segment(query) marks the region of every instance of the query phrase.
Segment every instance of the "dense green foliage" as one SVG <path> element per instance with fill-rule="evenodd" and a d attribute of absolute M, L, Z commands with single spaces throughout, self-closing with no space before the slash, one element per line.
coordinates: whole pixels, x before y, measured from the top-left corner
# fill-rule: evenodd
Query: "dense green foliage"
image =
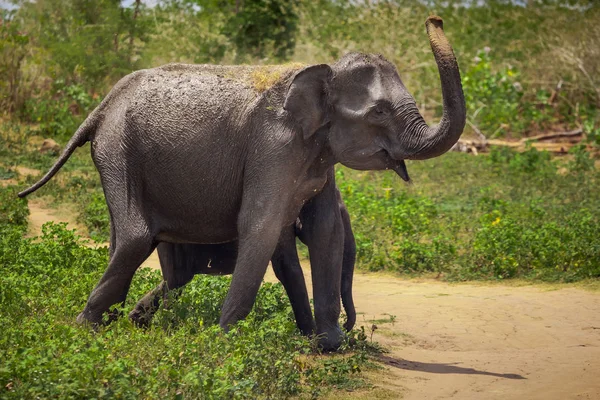
<path fill-rule="evenodd" d="M 8 188 L 0 191 L 0 226 L 13 226 L 24 231 L 27 224 L 27 217 L 29 213 L 26 200 L 20 200 L 16 198 L 17 191 L 13 188 Z"/>
<path fill-rule="evenodd" d="M 567 281 L 600 277 L 600 175 L 585 147 L 575 147 L 569 160 L 551 158 L 549 154 L 532 148 L 521 154 L 507 148 L 495 148 L 489 156 L 475 157 L 462 154 L 450 153 L 438 159 L 408 164 L 415 183 L 407 187 L 392 173 L 359 172 L 341 168 L 337 172 L 337 181 L 351 215 L 359 250 L 359 266 L 371 270 L 385 269 L 408 273 L 434 272 L 452 279 L 503 279 L 515 277 Z"/>
<path fill-rule="evenodd" d="M 333 386 L 349 388 L 365 385 L 356 375 L 367 362 L 367 347 L 365 334 L 352 334 L 358 341 L 355 351 L 337 356 L 300 356 L 313 350 L 312 343 L 297 332 L 287 296 L 281 285 L 266 284 L 261 288 L 253 313 L 226 334 L 218 326 L 220 308 L 229 286 L 229 278 L 197 276 L 178 299 L 171 301 L 172 307 L 159 311 L 149 330 L 134 328 L 126 317 L 97 332 L 76 325 L 74 319 L 83 306 L 87 296 L 107 265 L 107 247 L 87 247 L 73 231 L 66 230 L 63 224 L 45 224 L 41 238 L 23 239 L 22 234 L 26 227 L 27 202 L 15 199 L 15 189 L 0 189 L 0 263 L 3 267 L 0 277 L 0 359 L 0 381 L 4 398 L 217 398 L 274 398 L 304 393 L 315 395 Z M 144 268 L 136 274 L 124 312 L 131 309 L 135 300 L 160 282 L 160 273 Z"/>

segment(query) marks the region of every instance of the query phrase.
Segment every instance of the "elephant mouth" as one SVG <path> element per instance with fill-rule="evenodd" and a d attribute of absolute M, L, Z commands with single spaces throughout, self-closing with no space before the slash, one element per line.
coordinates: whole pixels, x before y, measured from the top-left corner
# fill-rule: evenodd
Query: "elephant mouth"
<path fill-rule="evenodd" d="M 387 169 L 391 169 L 406 182 L 410 182 L 411 180 L 407 170 L 405 160 L 396 160 L 387 150 L 383 149 L 381 151 L 385 154 L 389 161 L 390 165 Z"/>
<path fill-rule="evenodd" d="M 360 154 L 362 160 L 361 164 L 357 162 L 350 157 L 341 157 L 341 163 L 347 167 L 359 170 L 373 169 L 376 170 L 392 170 L 406 182 L 410 183 L 411 179 L 408 173 L 405 161 L 404 159 L 395 159 L 388 150 L 381 148 L 374 152 L 365 154 L 364 153 Z M 351 152 L 347 151 L 341 154 L 345 155 Z"/>
<path fill-rule="evenodd" d="M 404 160 L 400 160 L 392 169 L 406 182 L 410 182 L 410 177 L 409 177 L 405 161 Z"/>

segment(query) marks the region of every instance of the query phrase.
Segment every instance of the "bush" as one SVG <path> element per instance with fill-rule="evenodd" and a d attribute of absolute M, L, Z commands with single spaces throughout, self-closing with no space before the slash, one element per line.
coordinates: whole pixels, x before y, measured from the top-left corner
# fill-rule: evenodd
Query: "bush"
<path fill-rule="evenodd" d="M 148 330 L 136 329 L 126 317 L 96 332 L 75 324 L 74 319 L 83 306 L 90 290 L 100 277 L 107 262 L 108 254 L 106 247 L 92 248 L 84 245 L 73 231 L 66 230 L 64 224 L 45 224 L 41 238 L 24 240 L 16 227 L 7 227 L 8 234 L 0 235 L 0 261 L 4 267 L 0 279 L 0 329 L 3 333 L 0 337 L 0 381 L 4 398 L 216 398 L 281 398 L 306 392 L 317 394 L 334 382 L 356 385 L 358 381 L 352 377 L 366 362 L 365 347 L 360 342 L 355 355 L 308 359 L 308 363 L 300 361 L 300 354 L 309 352 L 312 344 L 297 332 L 288 300 L 281 285 L 263 285 L 252 313 L 225 334 L 216 324 L 229 284 L 229 278 L 198 276 L 187 286 L 178 300 L 171 302 L 172 308 L 160 310 Z M 125 308 L 130 309 L 134 302 L 161 281 L 158 271 L 142 269 L 135 276 Z"/>
<path fill-rule="evenodd" d="M 450 153 L 439 158 L 407 165 L 415 183 L 408 187 L 392 173 L 360 172 L 339 167 L 336 174 L 337 183 L 350 213 L 357 243 L 357 267 L 372 270 L 388 270 L 411 274 L 433 272 L 451 279 L 499 279 L 518 278 L 567 281 L 600 277 L 600 253 L 595 252 L 600 244 L 600 220 L 600 177 L 589 152 L 583 146 L 574 148 L 569 159 L 553 159 L 549 153 L 531 148 L 521 153 L 506 147 L 493 148 L 489 156 L 474 157 L 469 155 Z"/>
<path fill-rule="evenodd" d="M 591 222 L 595 220 L 588 210 L 583 209 L 569 215 L 568 219 L 549 220 L 546 211 L 538 205 L 532 205 L 526 214 L 517 219 L 497 211 L 484 215 L 481 220 L 481 226 L 475 236 L 472 246 L 472 252 L 469 257 L 471 273 L 497 279 L 503 279 L 519 277 L 532 277 L 553 280 L 571 281 L 580 279 L 600 277 L 600 257 L 596 251 L 599 247 L 596 238 L 600 233 L 600 228 Z"/>
<path fill-rule="evenodd" d="M 64 81 L 58 80 L 53 83 L 52 88 L 49 92 L 42 93 L 38 96 L 29 98 L 25 103 L 25 107 L 21 113 L 24 120 L 28 122 L 38 124 L 37 133 L 44 137 L 50 137 L 65 142 L 70 139 L 87 116 L 99 102 L 98 99 L 93 99 L 85 90 L 82 86 L 74 84 L 72 85 L 66 85 Z"/>
<path fill-rule="evenodd" d="M 93 193 L 85 197 L 85 207 L 81 217 L 87 228 L 90 236 L 94 240 L 106 242 L 110 235 L 110 220 L 107 205 L 103 194 Z"/>
<path fill-rule="evenodd" d="M 6 187 L 0 187 L 0 228 L 8 226 L 17 228 L 24 231 L 26 228 L 28 223 L 27 218 L 29 214 L 29 210 L 27 206 L 27 200 L 18 198 L 16 188 L 10 186 Z"/>

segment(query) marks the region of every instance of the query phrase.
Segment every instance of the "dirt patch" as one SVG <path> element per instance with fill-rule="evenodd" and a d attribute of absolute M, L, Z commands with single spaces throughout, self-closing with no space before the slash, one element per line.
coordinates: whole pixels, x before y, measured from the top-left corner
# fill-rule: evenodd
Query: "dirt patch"
<path fill-rule="evenodd" d="M 8 179 L 6 179 L 0 180 L 0 186 L 3 187 L 13 186 L 18 184 L 18 181 L 14 179 L 10 178 Z"/>
<path fill-rule="evenodd" d="M 520 287 L 457 285 L 435 282 L 420 282 L 370 274 L 357 274 L 354 281 L 354 295 L 357 310 L 360 314 L 357 324 L 371 327 L 374 321 L 379 326 L 372 337 L 391 351 L 380 358 L 387 367 L 385 373 L 380 374 L 382 387 L 403 394 L 405 399 L 600 399 L 600 294 L 571 288 L 548 291 L 534 286 Z M 395 322 L 377 323 L 391 319 Z"/>
<path fill-rule="evenodd" d="M 372 337 L 390 351 L 379 358 L 386 369 L 367 373 L 375 385 L 374 389 L 345 394 L 335 393 L 333 398 L 403 398 L 407 400 L 420 399 L 516 399 L 572 399 L 585 400 L 600 399 L 600 292 L 591 292 L 568 286 L 508 286 L 481 284 L 451 284 L 425 280 L 407 280 L 389 275 L 356 273 L 353 292 L 358 314 L 357 327 L 363 325 L 368 333 L 373 325 L 378 325 Z M 41 200 L 30 200 L 30 233 L 37 234 L 43 223 L 51 220 L 68 222 L 70 228 L 77 227 L 74 216 L 49 209 Z M 155 251 L 142 266 L 159 269 L 159 262 Z M 276 282 L 273 271 L 269 268 L 265 281 Z M 311 282 L 308 263 L 303 262 L 307 282 Z"/>
<path fill-rule="evenodd" d="M 29 168 L 21 166 L 17 166 L 15 167 L 9 167 L 10 170 L 14 170 L 18 176 L 22 176 L 24 177 L 32 175 L 35 176 L 41 172 L 38 170 Z M 0 176 L 0 186 L 3 187 L 17 185 L 18 181 L 17 177 L 12 174 L 6 179 L 2 179 Z M 0 168 L 8 169 L 6 168 L 8 167 L 4 164 L 0 164 Z"/>
<path fill-rule="evenodd" d="M 34 198 L 28 202 L 29 212 L 30 210 L 28 230 L 28 236 L 32 237 L 41 235 L 43 225 L 48 222 L 67 222 L 67 229 L 76 229 L 79 235 L 83 236 L 87 235 L 87 229 L 82 225 L 76 222 L 76 213 L 73 205 L 65 204 L 63 203 L 55 208 L 51 207 L 48 200 L 43 198 Z"/>
<path fill-rule="evenodd" d="M 34 169 L 22 166 L 16 166 L 14 168 L 20 176 L 36 176 L 42 172 L 38 169 Z"/>

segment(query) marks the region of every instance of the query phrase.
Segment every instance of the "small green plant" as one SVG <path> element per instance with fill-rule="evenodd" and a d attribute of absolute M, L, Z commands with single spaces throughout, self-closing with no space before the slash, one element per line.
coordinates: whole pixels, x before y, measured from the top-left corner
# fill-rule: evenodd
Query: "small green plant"
<path fill-rule="evenodd" d="M 27 226 L 27 218 L 29 214 L 29 210 L 27 206 L 27 200 L 18 198 L 16 188 L 11 186 L 5 187 L 0 187 L 0 228 L 6 226 L 17 227 L 24 230 Z"/>
<path fill-rule="evenodd" d="M 75 132 L 89 112 L 98 104 L 98 100 L 94 100 L 85 90 L 81 85 L 67 85 L 63 80 L 56 80 L 53 84 L 50 92 L 40 94 L 39 96 L 28 99 L 22 112 L 22 118 L 27 121 L 38 124 L 37 133 L 43 136 L 54 138 L 66 142 Z"/>
<path fill-rule="evenodd" d="M 87 204 L 86 204 L 81 217 L 87 228 L 90 236 L 94 240 L 106 242 L 108 240 L 110 232 L 110 222 L 108 210 L 104 196 L 101 194 L 94 193 L 86 197 Z"/>
<path fill-rule="evenodd" d="M 587 142 L 597 147 L 600 146 L 600 127 L 596 127 L 595 120 L 593 119 L 586 119 L 583 124 L 583 130 L 586 135 Z"/>

